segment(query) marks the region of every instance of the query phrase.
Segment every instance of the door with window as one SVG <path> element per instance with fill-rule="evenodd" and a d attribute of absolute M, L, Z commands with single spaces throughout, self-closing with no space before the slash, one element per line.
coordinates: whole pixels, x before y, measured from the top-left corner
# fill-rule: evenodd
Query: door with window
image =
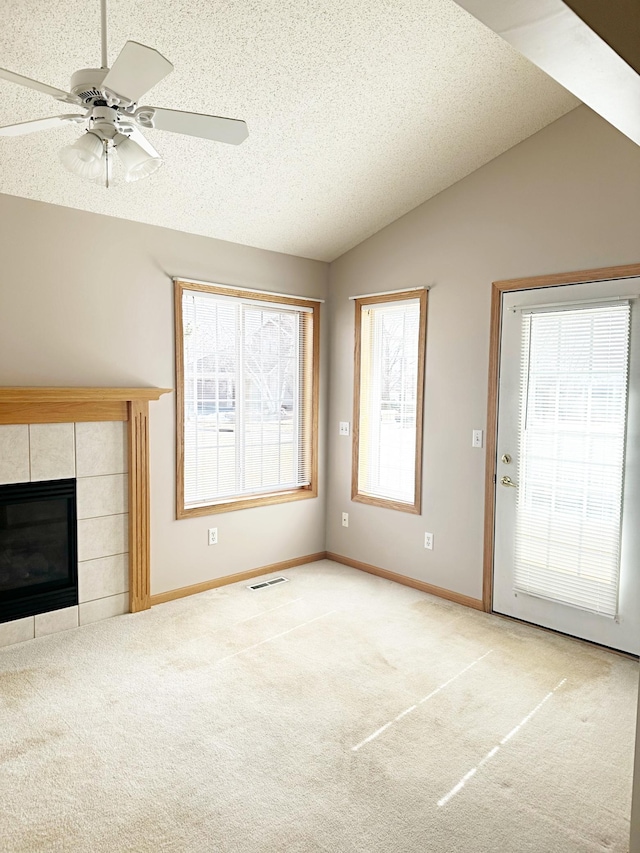
<path fill-rule="evenodd" d="M 640 316 L 638 310 L 639 278 L 507 292 L 503 294 L 498 419 L 493 611 L 627 652 L 640 653 Z"/>

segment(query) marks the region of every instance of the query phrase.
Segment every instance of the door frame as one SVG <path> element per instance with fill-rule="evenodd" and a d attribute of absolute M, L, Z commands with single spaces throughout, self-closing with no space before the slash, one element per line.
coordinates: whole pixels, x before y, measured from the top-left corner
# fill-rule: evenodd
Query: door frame
<path fill-rule="evenodd" d="M 497 456 L 498 395 L 502 316 L 502 295 L 506 292 L 610 280 L 614 281 L 629 278 L 640 277 L 640 263 L 539 276 L 496 281 L 492 283 L 491 303 L 486 436 L 485 493 L 483 571 L 483 607 L 486 612 L 493 612 L 493 576 L 496 484 L 497 476 Z"/>

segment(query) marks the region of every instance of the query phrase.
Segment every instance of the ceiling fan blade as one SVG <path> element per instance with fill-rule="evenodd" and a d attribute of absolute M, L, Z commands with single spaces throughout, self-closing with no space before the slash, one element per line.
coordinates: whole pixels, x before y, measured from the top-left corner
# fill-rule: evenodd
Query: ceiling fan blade
<path fill-rule="evenodd" d="M 173 132 L 236 145 L 241 143 L 248 137 L 248 131 L 246 123 L 240 120 L 182 111 L 151 107 L 140 107 L 133 116 L 141 126 Z"/>
<path fill-rule="evenodd" d="M 28 121 L 8 126 L 0 127 L 0 136 L 20 136 L 39 131 L 51 129 L 64 124 L 83 121 L 86 117 L 83 115 L 60 115 L 36 120 Z"/>
<path fill-rule="evenodd" d="M 115 94 L 133 103 L 137 102 L 140 97 L 159 82 L 173 70 L 173 65 L 156 50 L 134 41 L 127 41 L 101 85 Z"/>
<path fill-rule="evenodd" d="M 81 100 L 72 94 L 52 86 L 32 79 L 8 70 L 0 68 L 0 79 L 4 79 L 10 82 L 40 91 L 62 101 L 75 104 L 81 104 Z"/>

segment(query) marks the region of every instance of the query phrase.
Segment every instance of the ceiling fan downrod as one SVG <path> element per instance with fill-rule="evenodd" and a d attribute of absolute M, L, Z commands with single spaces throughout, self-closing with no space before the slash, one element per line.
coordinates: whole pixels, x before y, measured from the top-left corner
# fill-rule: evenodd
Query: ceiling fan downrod
<path fill-rule="evenodd" d="M 101 0 L 101 68 L 106 69 L 108 68 L 107 42 L 107 0 Z"/>

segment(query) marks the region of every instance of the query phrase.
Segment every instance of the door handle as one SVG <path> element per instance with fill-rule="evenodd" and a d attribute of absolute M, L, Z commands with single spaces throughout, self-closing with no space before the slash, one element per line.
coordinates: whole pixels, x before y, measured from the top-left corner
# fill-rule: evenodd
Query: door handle
<path fill-rule="evenodd" d="M 506 475 L 502 477 L 500 481 L 503 486 L 517 488 L 517 484 L 516 483 L 512 481 L 510 477 Z"/>

